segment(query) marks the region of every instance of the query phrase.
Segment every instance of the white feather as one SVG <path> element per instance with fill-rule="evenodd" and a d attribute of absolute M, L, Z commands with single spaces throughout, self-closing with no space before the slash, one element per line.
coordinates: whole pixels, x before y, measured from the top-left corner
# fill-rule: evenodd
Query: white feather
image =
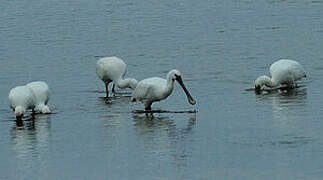
<path fill-rule="evenodd" d="M 49 100 L 50 95 L 50 91 L 48 86 L 45 82 L 41 81 L 34 81 L 36 82 L 31 82 L 26 85 L 28 87 L 32 90 L 35 95 L 36 99 L 36 105 L 35 110 L 40 112 L 41 113 L 49 113 L 51 112 L 47 104 Z"/>

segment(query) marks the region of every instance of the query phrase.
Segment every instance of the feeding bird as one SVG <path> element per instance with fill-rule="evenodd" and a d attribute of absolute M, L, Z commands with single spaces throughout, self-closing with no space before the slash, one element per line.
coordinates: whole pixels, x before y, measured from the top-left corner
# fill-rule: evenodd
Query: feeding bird
<path fill-rule="evenodd" d="M 263 75 L 257 78 L 254 83 L 256 92 L 260 92 L 263 86 L 266 86 L 271 88 L 273 87 L 277 87 L 280 85 L 287 85 L 287 86 L 292 88 L 296 87 L 296 81 L 301 79 L 306 76 L 306 74 L 304 68 L 297 61 L 286 59 L 281 59 L 272 64 L 270 67 L 271 78 L 265 75 Z"/>
<path fill-rule="evenodd" d="M 28 87 L 32 90 L 34 94 L 36 99 L 36 103 L 35 110 L 40 112 L 41 113 L 49 113 L 51 112 L 47 104 L 49 100 L 50 95 L 50 91 L 48 86 L 45 82 L 41 81 L 34 81 L 36 82 L 31 82 L 26 85 Z"/>
<path fill-rule="evenodd" d="M 16 118 L 17 120 L 21 120 L 24 115 L 28 109 L 32 109 L 33 113 L 34 113 L 34 109 L 36 105 L 36 98 L 34 94 L 31 89 L 26 86 L 18 86 L 10 90 L 8 98 L 9 100 L 9 105 L 13 110 L 15 112 Z"/>
<path fill-rule="evenodd" d="M 132 94 L 131 101 L 133 102 L 137 101 L 141 101 L 145 106 L 145 110 L 150 112 L 152 103 L 158 101 L 166 99 L 172 92 L 173 91 L 174 83 L 175 80 L 180 84 L 184 91 L 190 104 L 194 105 L 196 102 L 192 97 L 189 92 L 186 88 L 183 82 L 181 77 L 181 73 L 177 70 L 173 70 L 169 71 L 165 79 L 157 77 L 148 78 L 138 82 L 137 86 Z"/>
<path fill-rule="evenodd" d="M 99 78 L 104 82 L 106 90 L 106 97 L 108 97 L 109 92 L 108 87 L 109 83 L 113 82 L 113 85 L 112 92 L 115 93 L 115 86 L 116 86 L 122 89 L 127 88 L 135 89 L 137 84 L 137 80 L 133 78 L 130 78 L 124 79 L 124 77 L 126 73 L 126 65 L 123 60 L 117 57 L 106 57 L 99 59 L 99 60 L 96 64 L 96 72 Z"/>

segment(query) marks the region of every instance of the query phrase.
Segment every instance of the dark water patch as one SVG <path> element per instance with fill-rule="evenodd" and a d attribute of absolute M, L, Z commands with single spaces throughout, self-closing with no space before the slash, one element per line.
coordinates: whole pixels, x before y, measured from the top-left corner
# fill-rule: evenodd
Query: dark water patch
<path fill-rule="evenodd" d="M 126 111 L 118 110 L 105 110 L 103 111 L 107 113 L 118 114 L 131 114 L 132 112 L 133 111 L 129 111 L 125 110 Z M 92 113 L 96 113 L 98 112 L 94 112 Z"/>
<path fill-rule="evenodd" d="M 319 66 L 318 68 L 317 66 L 313 68 L 316 70 L 323 70 L 323 67 Z M 323 31 L 322 30 L 322 32 L 323 32 Z"/>
<path fill-rule="evenodd" d="M 287 85 L 283 85 L 276 87 L 270 87 L 264 86 L 261 91 L 260 93 L 256 93 L 259 95 L 264 94 L 269 94 L 280 93 L 282 95 L 295 95 L 295 93 L 302 94 L 302 93 L 306 93 L 305 88 L 306 90 L 307 85 L 305 84 L 297 84 L 297 87 L 295 87 Z M 245 91 L 255 91 L 255 88 L 246 88 Z"/>
<path fill-rule="evenodd" d="M 115 112 L 115 113 L 107 115 L 101 115 L 98 117 L 103 118 L 113 118 L 117 117 L 116 113 L 117 114 L 121 112 Z M 111 112 L 111 111 L 110 110 L 110 112 Z"/>
<path fill-rule="evenodd" d="M 323 3 L 323 1 L 321 0 L 312 0 L 314 1 L 310 1 L 310 3 L 315 4 Z"/>
<path fill-rule="evenodd" d="M 135 113 L 132 115 L 134 123 L 135 126 L 154 127 L 164 127 L 168 129 L 172 129 L 172 128 L 177 126 L 176 123 L 176 118 L 172 118 L 168 116 L 163 115 L 157 116 L 143 116 Z M 188 120 L 187 126 L 184 126 L 184 128 L 180 130 L 182 131 L 180 132 L 187 133 L 186 131 L 191 131 L 192 129 L 196 124 L 196 116 L 194 115 L 195 116 L 191 116 L 187 119 L 184 120 Z"/>
<path fill-rule="evenodd" d="M 173 120 L 168 117 L 164 116 L 158 116 L 160 117 L 152 116 L 143 116 L 135 115 L 135 114 L 131 117 L 133 117 L 134 125 L 135 127 L 139 127 L 141 132 L 154 132 L 154 130 L 158 130 L 155 128 L 162 128 L 171 129 L 175 127 L 176 127 L 176 125 Z"/>
<path fill-rule="evenodd" d="M 298 148 L 298 147 L 307 145 L 313 141 L 313 139 L 308 137 L 296 136 L 286 136 L 282 139 L 277 141 L 268 142 L 268 143 L 270 146 L 281 147 L 294 148 Z"/>
<path fill-rule="evenodd" d="M 237 145 L 247 146 L 252 147 L 258 147 L 272 149 L 272 148 L 276 149 L 292 148 L 299 148 L 310 144 L 315 141 L 314 140 L 314 139 L 310 137 L 301 136 L 285 135 L 280 136 L 282 137 L 277 137 L 273 140 L 260 139 L 257 137 L 250 137 L 247 139 L 242 138 L 240 141 L 236 142 L 232 142 L 232 144 Z M 254 140 L 252 141 L 248 141 L 252 139 Z"/>
<path fill-rule="evenodd" d="M 130 100 L 131 96 L 129 95 L 121 95 L 123 96 L 119 96 L 105 97 L 98 97 L 98 99 L 99 99 L 104 102 L 104 103 L 108 105 L 119 104 L 130 102 L 128 103 L 132 102 Z"/>
<path fill-rule="evenodd" d="M 257 97 L 258 98 L 262 99 L 263 98 L 273 97 L 288 98 L 293 99 L 293 97 L 303 97 L 307 95 L 307 88 L 288 88 L 284 87 L 283 89 L 277 88 L 276 90 L 275 88 L 271 89 L 267 89 L 263 91 L 259 94 L 260 93 L 256 93 Z"/>
<path fill-rule="evenodd" d="M 105 95 L 106 91 L 102 90 L 86 90 L 84 91 L 78 91 L 76 92 L 83 93 L 95 93 L 102 94 L 104 93 Z M 133 93 L 129 91 L 124 91 L 116 90 L 116 92 L 111 94 L 113 95 L 111 96 L 115 96 L 112 94 L 119 95 L 128 95 Z"/>
<path fill-rule="evenodd" d="M 152 110 L 148 111 L 144 110 L 136 110 L 132 111 L 133 113 L 138 114 L 153 113 L 196 113 L 199 111 L 195 110 L 180 110 L 176 111 L 162 110 Z"/>
<path fill-rule="evenodd" d="M 278 30 L 285 29 L 285 28 L 277 26 L 271 26 L 267 27 L 262 27 L 254 28 L 257 30 Z"/>
<path fill-rule="evenodd" d="M 108 56 L 96 55 L 92 57 L 99 59 L 100 58 L 106 57 Z"/>

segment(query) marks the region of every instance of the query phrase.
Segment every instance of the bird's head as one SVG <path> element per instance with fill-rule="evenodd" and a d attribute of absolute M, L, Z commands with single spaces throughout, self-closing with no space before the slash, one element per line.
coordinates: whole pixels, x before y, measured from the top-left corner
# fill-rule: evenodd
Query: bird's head
<path fill-rule="evenodd" d="M 179 71 L 175 69 L 171 70 L 168 74 L 168 76 L 174 81 L 181 77 L 181 75 L 180 71 Z"/>
<path fill-rule="evenodd" d="M 24 110 L 26 109 L 21 106 L 17 106 L 15 109 L 15 113 L 16 117 L 17 120 L 21 120 L 23 116 L 24 115 L 26 110 Z"/>
<path fill-rule="evenodd" d="M 196 103 L 196 102 L 190 94 L 188 90 L 186 88 L 181 77 L 181 75 L 180 71 L 179 71 L 175 69 L 173 70 L 171 70 L 168 74 L 169 78 L 170 76 L 173 81 L 175 81 L 176 80 L 180 85 L 183 89 L 187 97 L 189 103 L 193 105 L 197 104 Z"/>
<path fill-rule="evenodd" d="M 255 88 L 255 92 L 258 93 L 260 93 L 262 89 L 262 87 L 263 87 L 265 83 L 265 79 L 268 78 L 264 75 L 259 77 L 255 80 L 254 84 Z"/>

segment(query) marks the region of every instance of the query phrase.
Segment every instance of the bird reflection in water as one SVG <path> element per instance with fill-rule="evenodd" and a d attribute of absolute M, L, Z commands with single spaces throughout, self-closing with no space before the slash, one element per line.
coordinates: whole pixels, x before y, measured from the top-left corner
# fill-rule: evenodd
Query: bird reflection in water
<path fill-rule="evenodd" d="M 27 177 L 32 177 L 34 173 L 29 169 L 33 169 L 33 170 L 45 172 L 46 170 L 44 165 L 45 161 L 44 158 L 46 157 L 42 154 L 48 153 L 49 149 L 50 129 L 50 122 L 49 115 L 41 115 L 36 117 L 33 116 L 22 121 L 17 121 L 11 130 L 12 150 L 16 153 L 17 165 L 17 171 L 18 175 L 23 175 Z"/>
<path fill-rule="evenodd" d="M 291 88 L 267 91 L 267 93 L 261 94 L 256 94 L 257 99 L 261 100 L 262 101 L 268 101 L 268 100 L 272 101 L 273 106 L 273 110 L 277 110 L 282 109 L 280 110 L 294 109 L 291 107 L 304 107 L 306 102 L 306 98 L 307 92 L 305 87 L 301 88 Z"/>
<path fill-rule="evenodd" d="M 32 113 L 31 116 L 24 120 L 23 119 L 15 120 L 16 124 L 15 128 L 14 126 L 13 129 L 18 130 L 24 130 L 25 128 L 30 130 L 34 129 L 35 121 L 35 114 Z M 26 123 L 26 127 L 25 125 Z"/>
<path fill-rule="evenodd" d="M 193 149 L 193 143 L 195 139 L 194 132 L 194 128 L 196 124 L 196 116 L 195 114 L 188 117 L 188 121 L 183 121 L 183 119 L 175 119 L 165 116 L 157 116 L 159 117 L 151 116 L 140 115 L 134 113 L 133 116 L 134 126 L 139 138 L 139 142 L 145 149 L 148 155 L 156 156 L 161 159 L 170 158 L 171 161 L 174 160 L 174 164 L 179 167 L 187 166 L 187 159 L 191 156 Z M 178 127 L 185 123 L 184 127 Z"/>
<path fill-rule="evenodd" d="M 255 96 L 260 100 L 266 102 L 271 102 L 272 108 L 273 118 L 273 122 L 272 127 L 275 132 L 274 134 L 279 135 L 269 144 L 276 145 L 284 145 L 290 147 L 296 147 L 308 143 L 311 139 L 304 134 L 304 129 L 303 125 L 306 117 L 307 117 L 305 108 L 306 104 L 307 88 L 296 88 L 276 91 L 272 91 L 265 94 Z"/>

